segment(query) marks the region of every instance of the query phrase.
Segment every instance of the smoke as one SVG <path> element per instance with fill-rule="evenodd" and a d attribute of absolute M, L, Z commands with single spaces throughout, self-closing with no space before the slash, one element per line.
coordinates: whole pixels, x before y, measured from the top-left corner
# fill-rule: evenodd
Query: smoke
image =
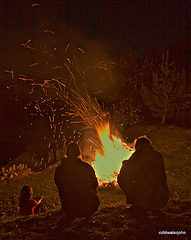
<path fill-rule="evenodd" d="M 117 81 L 113 76 L 116 66 L 112 63 L 113 61 L 110 56 L 112 49 L 107 43 L 99 39 L 98 33 L 94 32 L 94 26 L 96 28 L 96 18 L 97 14 L 95 11 L 95 22 L 89 24 L 89 29 L 84 28 L 83 19 L 78 19 L 77 13 L 79 9 L 83 8 L 83 4 L 79 4 L 79 8 L 73 8 L 74 3 L 64 2 L 60 5 L 59 1 L 54 2 L 39 2 L 29 1 L 25 4 L 15 0 L 14 4 L 3 3 L 4 9 L 8 10 L 2 14 L 2 34 L 1 39 L 4 45 L 4 51 L 9 66 L 13 68 L 15 73 L 27 75 L 29 77 L 41 80 L 49 78 L 56 75 L 62 77 L 67 73 L 61 68 L 54 68 L 64 64 L 66 58 L 71 62 L 74 55 L 79 68 L 84 71 L 86 75 L 85 80 L 89 91 L 101 101 L 112 100 L 115 96 Z M 29 44 L 33 49 L 26 48 L 21 44 L 25 44 L 30 40 Z M 87 6 L 87 11 L 91 11 L 91 3 L 90 6 Z M 104 34 L 102 30 L 101 34 Z M 89 32 L 89 38 L 87 35 Z M 92 28 L 90 29 L 91 24 Z"/>

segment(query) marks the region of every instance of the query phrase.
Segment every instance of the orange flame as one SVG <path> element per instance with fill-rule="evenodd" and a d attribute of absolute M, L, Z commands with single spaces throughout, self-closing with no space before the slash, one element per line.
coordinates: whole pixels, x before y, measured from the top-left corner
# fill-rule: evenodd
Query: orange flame
<path fill-rule="evenodd" d="M 101 127 L 98 131 L 99 138 L 102 144 L 102 151 L 97 151 L 94 164 L 96 174 L 98 178 L 101 182 L 106 182 L 116 180 L 117 175 L 121 167 L 122 163 L 122 161 L 129 158 L 129 157 L 132 153 L 130 149 L 127 145 L 127 144 L 123 143 L 121 139 L 115 136 L 111 135 L 110 131 L 109 124 L 104 125 L 106 126 Z"/>

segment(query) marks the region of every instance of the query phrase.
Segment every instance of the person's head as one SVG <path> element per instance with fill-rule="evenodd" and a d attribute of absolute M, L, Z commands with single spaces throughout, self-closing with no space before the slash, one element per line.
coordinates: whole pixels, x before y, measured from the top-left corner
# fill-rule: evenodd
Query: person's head
<path fill-rule="evenodd" d="M 140 136 L 139 138 L 135 139 L 134 143 L 134 147 L 136 151 L 137 150 L 144 145 L 150 145 L 151 146 L 152 145 L 150 140 L 145 136 Z"/>
<path fill-rule="evenodd" d="M 72 143 L 69 144 L 67 148 L 66 155 L 69 157 L 77 157 L 81 154 L 80 149 L 78 145 L 78 144 L 72 142 Z"/>
<path fill-rule="evenodd" d="M 21 199 L 25 199 L 26 201 L 31 199 L 33 195 L 33 190 L 31 186 L 23 186 L 21 190 Z"/>

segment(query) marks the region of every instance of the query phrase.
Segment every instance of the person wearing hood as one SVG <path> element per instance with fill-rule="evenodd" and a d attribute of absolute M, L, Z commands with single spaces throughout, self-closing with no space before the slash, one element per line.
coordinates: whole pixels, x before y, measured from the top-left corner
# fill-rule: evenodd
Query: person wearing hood
<path fill-rule="evenodd" d="M 120 187 L 123 191 L 126 197 L 127 204 L 131 204 L 133 209 L 158 211 L 166 205 L 169 197 L 169 193 L 167 183 L 167 179 L 164 167 L 164 162 L 162 157 L 160 153 L 154 150 L 150 141 L 147 137 L 141 135 L 135 142 L 135 151 L 129 159 L 122 162 L 122 166 L 119 173 L 118 178 L 118 183 Z"/>

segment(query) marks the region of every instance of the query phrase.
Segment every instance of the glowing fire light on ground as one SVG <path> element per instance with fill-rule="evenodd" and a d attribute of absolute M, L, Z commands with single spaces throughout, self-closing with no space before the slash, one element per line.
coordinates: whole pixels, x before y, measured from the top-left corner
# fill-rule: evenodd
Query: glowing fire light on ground
<path fill-rule="evenodd" d="M 94 164 L 96 174 L 100 182 L 102 182 L 115 181 L 122 164 L 122 161 L 129 158 L 132 153 L 132 151 L 127 145 L 127 144 L 122 142 L 121 139 L 113 135 L 111 135 L 110 131 L 109 124 L 104 125 L 106 126 L 101 127 L 98 131 L 99 137 L 102 144 L 102 148 L 101 152 L 97 151 Z"/>

